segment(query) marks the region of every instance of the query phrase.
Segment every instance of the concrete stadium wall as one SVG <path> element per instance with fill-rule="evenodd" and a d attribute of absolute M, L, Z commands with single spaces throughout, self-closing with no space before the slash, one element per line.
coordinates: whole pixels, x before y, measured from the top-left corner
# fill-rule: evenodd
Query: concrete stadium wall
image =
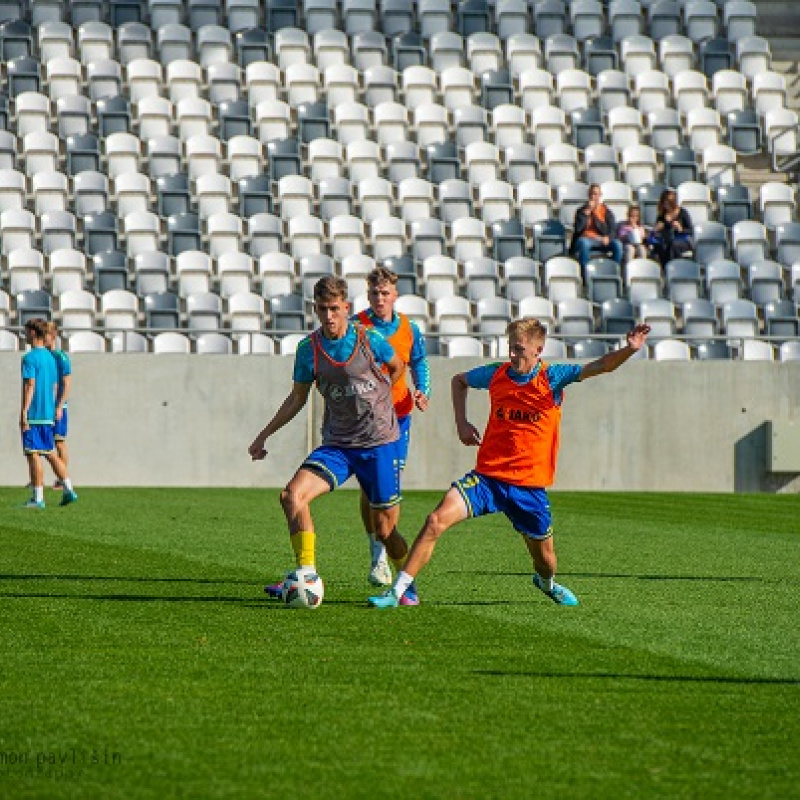
<path fill-rule="evenodd" d="M 292 357 L 75 354 L 74 385 L 70 406 L 71 475 L 77 486 L 282 486 L 318 439 L 321 402 L 314 392 L 309 407 L 273 439 L 266 461 L 254 465 L 246 453 L 250 441 L 280 405 L 290 386 Z M 685 491 L 797 491 L 800 487 L 798 474 L 769 474 L 766 465 L 766 423 L 771 420 L 800 420 L 800 364 L 715 362 L 659 363 L 636 360 L 615 373 L 567 388 L 556 490 Z M 450 376 L 477 363 L 471 359 L 432 359 L 434 395 L 430 410 L 415 416 L 405 489 L 442 489 L 474 465 L 475 450 L 462 446 L 456 438 L 449 398 Z M 18 419 L 20 395 L 19 354 L 0 352 L 0 485 L 23 486 L 28 478 L 19 442 Z M 488 409 L 486 392 L 472 392 L 469 418 L 482 429 Z"/>

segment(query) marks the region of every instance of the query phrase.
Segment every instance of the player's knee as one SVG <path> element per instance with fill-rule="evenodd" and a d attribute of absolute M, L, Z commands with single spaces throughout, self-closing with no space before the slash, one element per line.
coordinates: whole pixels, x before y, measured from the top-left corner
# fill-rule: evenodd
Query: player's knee
<path fill-rule="evenodd" d="M 436 539 L 444 533 L 448 526 L 446 524 L 441 514 L 438 510 L 435 510 L 427 516 L 423 533 L 426 537 Z"/>
<path fill-rule="evenodd" d="M 287 486 L 282 491 L 280 495 L 280 503 L 284 511 L 288 511 L 292 509 L 296 508 L 298 502 L 297 493 L 293 490 L 291 486 Z"/>

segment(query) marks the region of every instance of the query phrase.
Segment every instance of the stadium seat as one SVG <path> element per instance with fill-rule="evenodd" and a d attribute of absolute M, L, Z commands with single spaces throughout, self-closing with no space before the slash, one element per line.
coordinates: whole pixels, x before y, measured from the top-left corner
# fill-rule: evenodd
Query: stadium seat
<path fill-rule="evenodd" d="M 723 14 L 726 36 L 729 41 L 737 43 L 744 39 L 755 36 L 756 30 L 756 4 L 745 0 L 729 0 L 723 7 Z"/>
<path fill-rule="evenodd" d="M 780 263 L 788 266 L 800 263 L 800 223 L 796 222 L 777 223 L 775 230 L 776 258 Z"/>
<path fill-rule="evenodd" d="M 711 340 L 709 341 L 699 342 L 696 347 L 696 360 L 730 360 L 732 356 L 730 347 L 725 341 Z"/>
<path fill-rule="evenodd" d="M 796 307 L 793 301 L 786 299 L 767 301 L 763 306 L 764 324 L 764 333 L 770 337 L 797 338 L 800 333 L 800 319 L 798 319 Z"/>
<path fill-rule="evenodd" d="M 776 182 L 766 182 L 759 187 L 759 202 L 762 220 L 765 226 L 770 229 L 775 229 L 779 225 L 794 222 L 796 218 L 797 208 L 793 189 L 789 185 Z"/>
<path fill-rule="evenodd" d="M 731 69 L 735 62 L 735 51 L 733 43 L 723 36 L 705 40 L 699 44 L 699 61 L 701 70 L 707 77 L 712 78 L 717 71 Z"/>
<path fill-rule="evenodd" d="M 121 289 L 113 289 L 100 296 L 100 317 L 103 322 L 103 326 L 107 331 L 116 330 L 133 330 L 139 325 L 139 301 L 135 294 Z"/>
<path fill-rule="evenodd" d="M 769 258 L 770 248 L 766 227 L 760 223 L 750 220 L 743 220 L 735 224 L 731 230 L 731 243 L 735 260 L 745 269 L 755 262 Z"/>
<path fill-rule="evenodd" d="M 434 313 L 434 318 L 437 328 L 437 332 L 441 335 L 466 335 L 472 333 L 472 315 L 470 301 L 463 297 L 450 295 L 441 297 L 433 303 Z"/>
<path fill-rule="evenodd" d="M 655 342 L 652 349 L 654 357 L 656 361 L 691 361 L 691 348 L 687 342 L 673 339 L 666 338 Z"/>
<path fill-rule="evenodd" d="M 128 286 L 128 260 L 125 253 L 117 250 L 107 250 L 95 254 L 92 259 L 93 271 L 94 292 L 101 296 L 110 291 L 126 290 Z M 62 250 L 53 252 L 50 257 L 51 269 L 53 269 L 54 259 L 65 261 L 70 258 L 74 269 L 83 268 L 83 257 L 77 258 L 75 251 L 66 251 Z M 166 289 L 166 282 L 161 286 L 155 288 L 162 290 Z"/>
<path fill-rule="evenodd" d="M 753 218 L 753 207 L 748 186 L 740 185 L 720 186 L 716 192 L 716 198 L 719 210 L 719 220 L 727 227 L 732 227 L 736 222 Z"/>
<path fill-rule="evenodd" d="M 698 342 L 702 342 L 716 335 L 718 331 L 718 321 L 715 306 L 710 300 L 704 299 L 686 300 L 682 306 L 683 326 L 684 334 Z M 714 355 L 713 350 L 706 353 L 698 352 L 698 358 L 728 358 L 727 350 L 725 355 Z M 713 342 L 708 342 L 708 345 L 713 345 Z"/>
<path fill-rule="evenodd" d="M 676 192 L 678 204 L 688 212 L 693 223 L 705 223 L 711 221 L 713 209 L 711 190 L 703 183 L 692 181 L 687 181 L 680 183 L 670 183 L 677 186 Z"/>
<path fill-rule="evenodd" d="M 674 34 L 663 37 L 658 43 L 659 61 L 662 71 L 671 79 L 681 72 L 695 69 L 696 64 L 695 59 L 694 44 L 690 38 L 680 34 Z"/>
<path fill-rule="evenodd" d="M 728 301 L 722 304 L 721 310 L 724 333 L 728 335 L 730 344 L 731 338 L 756 338 L 759 333 L 759 323 L 756 305 L 751 301 L 741 298 Z"/>
<path fill-rule="evenodd" d="M 703 275 L 700 265 L 695 261 L 688 259 L 673 259 L 666 264 L 665 271 L 667 298 L 672 302 L 679 305 L 692 300 L 701 299 L 703 292 Z"/>
<path fill-rule="evenodd" d="M 764 38 L 757 36 L 744 36 L 736 40 L 736 59 L 739 69 L 748 81 L 752 83 L 756 75 L 772 71 L 772 57 L 769 42 Z"/>
<path fill-rule="evenodd" d="M 727 302 L 741 298 L 742 294 L 741 268 L 737 263 L 729 260 L 719 259 L 706 265 L 706 293 L 709 300 L 716 305 L 720 306 Z"/>
<path fill-rule="evenodd" d="M 439 184 L 439 215 L 444 223 L 451 223 L 459 218 L 472 216 L 473 210 L 472 190 L 469 184 L 464 181 L 456 179 L 448 179 Z"/>

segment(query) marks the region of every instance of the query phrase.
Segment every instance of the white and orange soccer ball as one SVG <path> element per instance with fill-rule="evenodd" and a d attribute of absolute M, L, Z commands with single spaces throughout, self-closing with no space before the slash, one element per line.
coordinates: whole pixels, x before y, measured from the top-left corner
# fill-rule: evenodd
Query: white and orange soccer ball
<path fill-rule="evenodd" d="M 324 583 L 314 569 L 299 568 L 289 573 L 284 580 L 281 589 L 281 600 L 288 608 L 307 608 L 314 609 L 320 606 L 324 597 Z"/>

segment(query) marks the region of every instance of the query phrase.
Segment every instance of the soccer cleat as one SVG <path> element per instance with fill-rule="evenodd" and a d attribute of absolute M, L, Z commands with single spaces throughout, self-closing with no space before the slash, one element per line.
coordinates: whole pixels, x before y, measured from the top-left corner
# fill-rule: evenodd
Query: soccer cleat
<path fill-rule="evenodd" d="M 67 491 L 65 490 L 63 494 L 62 498 L 59 504 L 61 506 L 65 506 L 78 501 L 78 496 L 76 492 L 72 491 Z"/>
<path fill-rule="evenodd" d="M 381 595 L 369 597 L 368 600 L 369 605 L 376 608 L 394 608 L 398 606 L 400 602 L 397 597 L 393 589 L 389 589 Z"/>
<path fill-rule="evenodd" d="M 282 598 L 281 597 L 283 582 L 280 582 L 266 585 L 264 589 L 265 592 L 270 599 L 274 599 L 278 600 Z"/>
<path fill-rule="evenodd" d="M 23 504 L 22 508 L 31 509 L 45 509 L 45 503 L 42 501 L 37 501 L 32 498 Z"/>
<path fill-rule="evenodd" d="M 420 602 L 416 588 L 415 583 L 412 582 L 401 597 L 399 601 L 399 605 L 404 606 L 418 606 Z"/>
<path fill-rule="evenodd" d="M 546 589 L 538 574 L 533 574 L 533 581 L 534 585 L 557 604 L 567 606 L 578 606 L 579 602 L 576 596 L 567 588 L 553 581 L 553 586 L 552 590 Z"/>
<path fill-rule="evenodd" d="M 392 585 L 393 578 L 391 569 L 387 561 L 383 559 L 379 559 L 376 563 L 373 564 L 369 573 L 368 580 L 371 585 L 379 587 L 387 587 Z"/>

